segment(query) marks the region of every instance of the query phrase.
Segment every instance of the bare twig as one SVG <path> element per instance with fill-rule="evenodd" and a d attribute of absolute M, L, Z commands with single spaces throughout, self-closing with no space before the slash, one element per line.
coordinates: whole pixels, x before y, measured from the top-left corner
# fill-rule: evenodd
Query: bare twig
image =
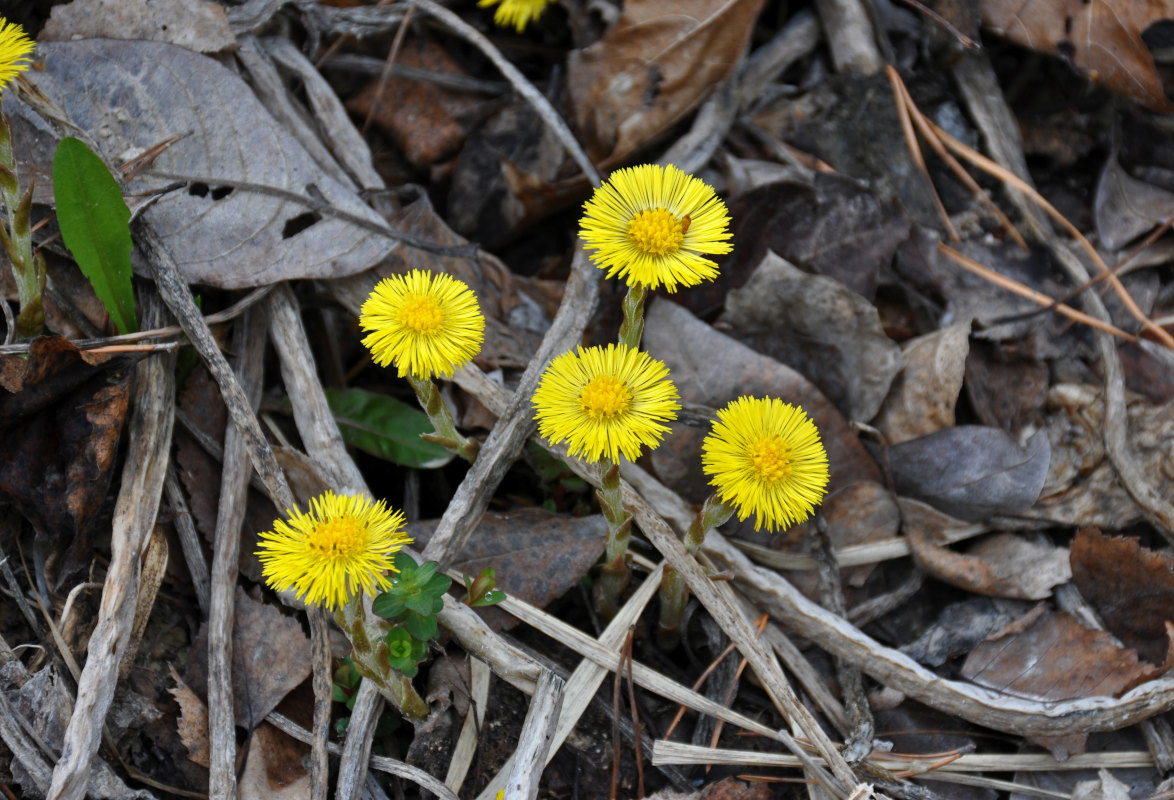
<path fill-rule="evenodd" d="M 551 671 L 544 670 L 538 682 L 528 710 L 513 758 L 513 765 L 505 786 L 505 798 L 512 800 L 534 800 L 539 790 L 539 781 L 545 764 L 553 757 L 552 746 L 560 719 L 566 685 L 562 679 Z"/>

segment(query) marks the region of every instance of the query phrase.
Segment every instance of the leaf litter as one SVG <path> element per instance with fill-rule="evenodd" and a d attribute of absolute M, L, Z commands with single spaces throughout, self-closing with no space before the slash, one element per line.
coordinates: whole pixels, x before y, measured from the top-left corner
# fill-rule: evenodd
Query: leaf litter
<path fill-rule="evenodd" d="M 1170 729 L 1171 534 L 1152 522 L 1108 455 L 1104 364 L 1092 330 L 1050 312 L 1051 301 L 1082 308 L 1088 292 L 1103 292 L 1111 321 L 1129 336 L 1143 335 L 1136 312 L 1169 326 L 1174 317 L 1168 226 L 1174 157 L 1162 149 L 1161 123 L 1169 61 L 1157 34 L 1174 8 L 1109 0 L 978 3 L 986 32 L 960 4 L 935 4 L 936 18 L 902 8 L 876 18 L 822 18 L 829 53 L 876 47 L 852 33 L 877 23 L 915 106 L 970 151 L 1033 155 L 973 172 L 986 191 L 1017 169 L 1124 274 L 1115 287 L 1085 287 L 1065 273 L 1067 241 L 1031 240 L 1027 250 L 906 121 L 886 79 L 838 72 L 839 57 L 808 49 L 744 108 L 722 102 L 751 57 L 765 52 L 796 9 L 739 0 L 560 4 L 520 37 L 491 29 L 491 11 L 460 9 L 521 72 L 499 77 L 455 28 L 407 23 L 399 5 L 294 5 L 282 12 L 213 3 L 74 0 L 54 7 L 26 87 L 4 93 L 23 174 L 36 176 L 36 214 L 52 217 L 48 162 L 62 135 L 85 136 L 111 165 L 145 156 L 123 176 L 128 203 L 158 234 L 208 312 L 231 306 L 245 289 L 293 281 L 319 372 L 341 422 L 365 435 L 349 456 L 372 490 L 424 520 L 439 517 L 467 476 L 461 463 L 406 450 L 420 423 L 356 397 L 412 402 L 403 384 L 373 369 L 355 347 L 357 307 L 378 279 L 419 267 L 453 273 L 475 289 L 487 318 L 486 344 L 474 367 L 444 394 L 482 441 L 502 422 L 501 386 L 514 386 L 552 329 L 573 258 L 577 208 L 590 189 L 543 110 L 505 86 L 533 80 L 602 170 L 658 158 L 675 142 L 716 138 L 701 173 L 730 203 L 735 246 L 716 282 L 650 302 L 643 346 L 669 365 L 688 412 L 663 445 L 641 461 L 656 482 L 640 489 L 679 525 L 709 493 L 696 456 L 713 410 L 740 394 L 779 396 L 813 415 L 829 454 L 832 484 L 822 512 L 849 619 L 821 619 L 818 642 L 863 641 L 851 658 L 867 677 L 905 654 L 933 670 L 918 675 L 926 708 L 871 677 L 858 697 L 835 682 L 829 654 L 791 630 L 788 669 L 823 683 L 842 703 L 871 704 L 884 724 L 856 774 L 873 796 L 924 797 L 899 771 L 882 778 L 869 764 L 914 753 L 936 759 L 928 786 L 945 796 L 1026 797 L 1044 789 L 1075 798 L 1146 797 L 1174 765 Z M 128 376 L 141 353 L 91 353 L 57 337 L 0 357 L 0 420 L 8 434 L 3 481 L 5 590 L 71 618 L 60 642 L 32 615 L 0 607 L 0 693 L 35 730 L 53 719 L 59 748 L 71 707 L 41 690 L 84 657 L 100 595 L 76 587 L 108 566 L 110 495 L 134 473 L 119 445 L 136 405 Z M 194 589 L 176 548 L 128 677 L 111 688 L 119 776 L 95 759 L 102 797 L 178 789 L 205 792 L 207 645 Z M 322 797 L 303 761 L 311 716 L 309 643 L 300 623 L 260 588 L 251 538 L 277 515 L 262 492 L 252 492 L 237 568 L 217 577 L 237 594 L 233 670 L 240 797 Z M 454 567 L 472 574 L 491 564 L 508 595 L 548 609 L 549 624 L 596 630 L 579 583 L 592 580 L 604 530 L 586 482 L 571 470 L 528 460 L 506 465 L 482 490 L 491 504 Z M 607 794 L 610 776 L 632 788 L 642 758 L 649 791 L 689 788 L 686 775 L 619 727 L 619 767 L 596 744 L 616 735 L 589 713 L 535 782 L 540 796 Z M 226 414 L 216 386 L 199 366 L 182 374 L 174 462 L 196 526 L 210 542 L 217 527 Z M 1174 482 L 1170 363 L 1147 343 L 1122 345 L 1126 455 L 1157 488 Z M 438 659 L 429 678 L 448 687 L 428 727 L 378 738 L 377 769 L 393 755 L 442 771 L 469 705 Z M 306 390 L 269 369 L 260 414 L 299 495 L 330 483 L 330 468 L 310 458 L 315 435 L 289 423 L 281 399 Z M 658 652 L 641 618 L 632 654 L 640 669 L 689 687 L 734 632 L 698 607 L 682 654 Z M 770 538 L 741 523 L 720 533 L 814 599 L 821 596 L 810 522 Z M 106 322 L 62 255 L 53 257 L 50 326 L 74 339 L 101 334 Z M 494 756 L 508 755 L 529 704 L 511 661 L 490 660 L 495 677 L 486 725 L 499 734 Z M 955 708 L 965 692 L 1040 721 L 1074 701 L 1089 724 L 1063 737 L 1018 736 L 999 714 Z M 0 726 L 0 780 L 42 797 L 51 766 L 21 747 L 27 733 Z M 555 643 L 499 607 L 486 619 L 567 673 L 587 655 L 567 628 Z M 773 748 L 727 730 L 693 762 L 740 750 L 744 777 L 796 777 L 796 771 L 752 761 Z M 785 729 L 788 721 L 745 679 L 723 671 L 730 711 Z M 644 730 L 661 731 L 679 694 L 635 670 Z M 1050 300 L 1027 300 L 946 258 L 941 244 Z M 993 128 L 969 85 L 977 59 L 999 80 Z M 308 97 L 297 57 L 321 66 L 329 99 Z M 501 765 L 484 761 L 458 791 L 475 798 Z M 947 739 L 926 732 L 960 713 L 979 727 Z M 441 642 L 452 660 L 481 646 L 455 628 Z M 588 330 L 607 340 L 616 317 L 604 301 Z M 181 538 L 180 510 L 165 506 L 158 521 L 167 538 Z M 972 755 L 989 759 L 965 787 L 949 783 Z M 156 273 L 136 239 L 140 290 Z M 636 528 L 638 561 L 662 557 Z M 754 577 L 734 571 L 719 586 L 737 591 Z M 386 772 L 372 772 L 372 792 L 391 791 Z M 1034 753 L 1042 760 L 1026 772 L 1011 758 Z M 239 319 L 216 323 L 223 348 Z M 305 52 L 278 57 L 287 34 Z M 35 241 L 53 250 L 51 221 Z M 600 719 L 617 714 L 606 689 Z M 184 560 L 210 554 L 198 540 Z"/>

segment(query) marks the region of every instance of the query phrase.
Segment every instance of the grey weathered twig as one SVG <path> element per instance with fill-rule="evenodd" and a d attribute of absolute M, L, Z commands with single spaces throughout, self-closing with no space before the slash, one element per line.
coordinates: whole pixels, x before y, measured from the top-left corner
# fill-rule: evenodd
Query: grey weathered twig
<path fill-rule="evenodd" d="M 532 697 L 514 755 L 514 763 L 506 783 L 504 796 L 510 800 L 533 800 L 537 796 L 541 774 L 551 755 L 549 751 L 559 719 L 565 687 L 565 682 L 551 671 L 544 669 Z"/>

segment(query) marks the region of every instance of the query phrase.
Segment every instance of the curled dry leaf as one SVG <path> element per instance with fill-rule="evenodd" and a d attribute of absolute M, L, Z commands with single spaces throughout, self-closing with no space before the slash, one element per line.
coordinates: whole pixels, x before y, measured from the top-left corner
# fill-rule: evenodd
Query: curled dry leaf
<path fill-rule="evenodd" d="M 1011 533 L 998 534 L 982 540 L 964 554 L 934 544 L 932 532 L 924 530 L 914 522 L 906 521 L 905 533 L 915 560 L 922 569 L 941 580 L 980 595 L 1023 600 L 1039 600 L 1050 596 L 1053 587 L 1067 582 L 1071 577 L 1067 550 L 1047 544 L 1037 543 Z"/>
<path fill-rule="evenodd" d="M 886 448 L 896 490 L 901 494 L 923 500 L 960 519 L 979 520 L 998 515 L 1013 515 L 1025 511 L 1036 502 L 1048 473 L 1051 448 L 1046 433 L 1040 430 L 1022 447 L 1003 431 L 979 426 L 957 426 Z"/>
<path fill-rule="evenodd" d="M 188 758 L 195 763 L 206 768 L 210 766 L 210 747 L 207 708 L 202 699 L 194 693 L 180 677 L 173 666 L 169 666 L 171 677 L 176 685 L 169 692 L 175 699 L 180 708 L 180 715 L 177 725 L 179 735 L 183 744 L 188 749 Z"/>
<path fill-rule="evenodd" d="M 901 366 L 900 347 L 885 335 L 875 306 L 834 279 L 804 272 L 769 250 L 743 288 L 730 292 L 726 300 L 726 310 L 718 324 L 729 328 L 730 336 L 806 375 L 849 420 L 868 421 L 876 414 Z"/>
<path fill-rule="evenodd" d="M 1174 558 L 1168 552 L 1151 550 L 1140 546 L 1134 537 L 1109 537 L 1094 529 L 1080 529 L 1072 543 L 1071 556 L 1073 579 L 1082 596 L 1097 610 L 1106 628 L 1152 663 L 1160 663 L 1165 654 L 1165 624 L 1174 620 Z"/>
<path fill-rule="evenodd" d="M 901 347 L 901 357 L 905 364 L 896 376 L 873 424 L 881 430 L 889 444 L 895 444 L 929 434 L 954 425 L 956 403 L 963 384 L 971 324 L 968 319 L 905 342 Z"/>
<path fill-rule="evenodd" d="M 1022 45 L 1041 52 L 1062 57 L 1092 80 L 1155 111 L 1174 112 L 1174 106 L 1165 95 L 1154 61 L 1140 35 L 1151 25 L 1163 19 L 1174 18 L 1174 2 L 1166 0 L 988 0 L 981 0 L 980 7 L 983 23 L 985 27 Z"/>
<path fill-rule="evenodd" d="M 617 22 L 598 43 L 570 54 L 568 61 L 568 86 L 574 118 L 593 162 L 614 165 L 647 144 L 697 106 L 717 83 L 729 77 L 741 58 L 764 0 L 627 0 Z"/>

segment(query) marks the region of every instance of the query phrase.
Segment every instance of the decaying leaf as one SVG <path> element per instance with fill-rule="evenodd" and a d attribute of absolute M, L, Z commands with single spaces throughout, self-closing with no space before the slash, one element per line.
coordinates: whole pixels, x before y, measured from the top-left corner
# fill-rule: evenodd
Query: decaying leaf
<path fill-rule="evenodd" d="M 125 40 L 146 40 L 167 43 L 202 53 L 213 53 L 236 47 L 236 42 L 224 6 L 205 0 L 73 0 L 69 3 L 53 7 L 50 17 L 39 37 L 39 42 L 103 38 Z"/>
<path fill-rule="evenodd" d="M 1002 429 L 1013 435 L 1029 427 L 1043 428 L 1044 414 L 1043 410 L 1047 399 L 1049 376 L 1048 365 L 1042 361 L 1027 355 L 1015 355 L 1013 347 L 1004 347 L 982 339 L 971 343 L 965 362 L 965 387 L 971 408 L 985 426 Z"/>
<path fill-rule="evenodd" d="M 976 597 L 948 605 L 941 612 L 937 619 L 915 640 L 898 649 L 920 663 L 935 667 L 940 666 L 952 657 L 967 654 L 981 641 L 1023 615 L 1028 609 L 1026 603 L 998 598 Z"/>
<path fill-rule="evenodd" d="M 725 311 L 718 324 L 729 329 L 730 336 L 805 375 L 851 420 L 868 421 L 877 413 L 901 364 L 900 347 L 885 335 L 875 306 L 834 279 L 804 272 L 769 250 L 743 288 L 728 293 Z"/>
<path fill-rule="evenodd" d="M 1003 431 L 979 426 L 957 426 L 889 447 L 887 453 L 895 486 L 900 494 L 923 500 L 952 515 L 967 520 L 978 520 L 997 515 L 1012 515 L 1027 510 L 1036 502 L 1048 473 L 1051 449 L 1045 431 L 1036 432 L 1022 447 Z"/>
<path fill-rule="evenodd" d="M 207 708 L 203 701 L 184 683 L 172 665 L 169 672 L 176 686 L 169 691 L 179 705 L 181 713 L 178 722 L 178 731 L 183 744 L 188 750 L 188 759 L 206 768 L 210 766 L 210 749 Z"/>
<path fill-rule="evenodd" d="M 240 727 L 251 730 L 291 691 L 310 675 L 309 641 L 297 620 L 282 613 L 277 607 L 261 603 L 246 595 L 239 586 L 236 591 L 233 636 L 233 654 L 232 676 L 235 719 Z M 205 686 L 207 681 L 207 633 L 205 625 L 194 642 L 185 680 L 189 686 Z"/>
<path fill-rule="evenodd" d="M 1155 111 L 1174 112 L 1174 105 L 1166 97 L 1152 57 L 1140 35 L 1152 24 L 1164 19 L 1174 19 L 1174 4 L 1168 0 L 981 0 L 980 7 L 984 26 L 1024 46 L 1046 53 L 1063 57 L 1092 80 Z"/>
<path fill-rule="evenodd" d="M 741 395 L 772 396 L 802 407 L 814 419 L 829 457 L 830 471 L 829 493 L 859 481 L 881 482 L 879 470 L 841 414 L 811 382 L 790 368 L 718 332 L 681 307 L 659 297 L 648 306 L 643 344 L 649 353 L 667 364 L 683 401 L 719 408 Z M 701 472 L 698 455 L 704 431 L 675 424 L 671 435 L 652 454 L 652 462 L 661 480 L 694 502 L 702 502 L 711 490 Z"/>
<path fill-rule="evenodd" d="M 1135 239 L 1162 224 L 1174 214 L 1174 193 L 1132 177 L 1122 167 L 1113 153 L 1106 161 L 1098 182 L 1093 207 L 1094 219 L 1101 244 L 1109 250 L 1120 250 Z"/>
<path fill-rule="evenodd" d="M 728 77 L 741 59 L 763 0 L 628 0 L 618 20 L 601 41 L 583 50 L 573 52 L 568 59 L 568 85 L 575 121 L 588 146 L 588 154 L 596 163 L 617 164 L 637 149 L 643 147 L 699 104 L 714 85 Z"/>
<path fill-rule="evenodd" d="M 1141 683 L 1163 674 L 1172 666 L 1168 656 L 1159 667 L 1139 661 L 1136 651 L 1118 646 L 1109 633 L 1085 628 L 1067 612 L 1052 612 L 1042 604 L 976 647 L 961 668 L 962 675 L 978 684 L 1008 694 L 1040 700 L 1060 700 L 1102 696 L 1114 697 Z"/>
<path fill-rule="evenodd" d="M 37 89 L 64 110 L 70 120 L 98 142 L 108 163 L 122 162 L 174 137 L 179 138 L 154 161 L 156 171 L 192 177 L 189 188 L 168 193 L 143 211 L 189 282 L 236 290 L 301 278 L 334 278 L 359 272 L 381 261 L 394 244 L 384 236 L 282 197 L 216 184 L 217 179 L 258 184 L 302 197 L 315 196 L 335 208 L 379 226 L 386 225 L 357 195 L 321 170 L 292 135 L 276 123 L 241 78 L 215 60 L 176 46 L 153 42 L 91 39 L 39 44 L 37 53 L 45 68 L 28 72 Z M 27 106 L 10 99 L 15 93 L 5 94 L 5 108 L 16 117 L 14 139 L 24 162 L 45 172 L 55 144 L 45 132 L 52 129 Z M 144 173 L 127 185 L 128 192 L 152 193 L 174 181 Z"/>
<path fill-rule="evenodd" d="M 1012 533 L 997 534 L 981 540 L 966 553 L 960 553 L 934 543 L 931 531 L 924 530 L 914 522 L 906 521 L 905 531 L 914 559 L 921 568 L 938 579 L 980 595 L 1023 600 L 1039 600 L 1050 596 L 1053 587 L 1067 582 L 1071 577 L 1067 550 L 1047 544 L 1038 543 Z"/>
<path fill-rule="evenodd" d="M 1142 548 L 1137 539 L 1130 537 L 1109 537 L 1094 529 L 1085 528 L 1078 531 L 1071 548 L 1071 562 L 1074 582 L 1084 598 L 1096 609 L 1107 629 L 1151 663 L 1160 663 L 1165 655 L 1165 625 L 1174 621 L 1174 558 L 1169 553 Z"/>
<path fill-rule="evenodd" d="M 247 749 L 248 757 L 238 785 L 238 800 L 304 800 L 311 796 L 310 776 L 302 761 L 311 749 L 306 745 L 293 739 L 268 723 L 262 723 L 253 732 Z"/>
<path fill-rule="evenodd" d="M 962 388 L 969 345 L 970 323 L 968 319 L 901 344 L 901 355 L 904 365 L 893 380 L 889 393 L 872 423 L 884 434 L 888 444 L 895 444 L 929 434 L 954 425 L 957 399 Z"/>

